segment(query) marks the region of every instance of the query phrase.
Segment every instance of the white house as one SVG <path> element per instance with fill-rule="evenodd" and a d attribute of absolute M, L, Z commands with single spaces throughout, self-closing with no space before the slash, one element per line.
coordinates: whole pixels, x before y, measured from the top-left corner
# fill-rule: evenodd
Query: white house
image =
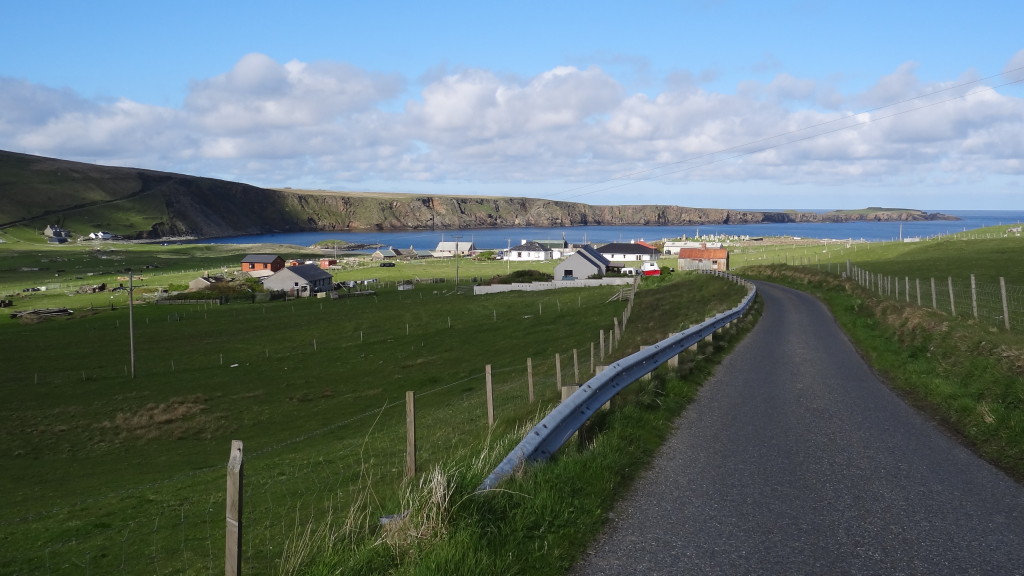
<path fill-rule="evenodd" d="M 597 251 L 611 262 L 640 262 L 653 260 L 657 260 L 660 251 L 654 247 L 641 242 L 635 242 L 633 243 L 610 243 L 597 248 Z"/>
<path fill-rule="evenodd" d="M 524 241 L 521 245 L 512 247 L 505 251 L 504 258 L 511 261 L 546 261 L 552 259 L 553 255 L 551 249 L 537 242 L 529 241 Z"/>

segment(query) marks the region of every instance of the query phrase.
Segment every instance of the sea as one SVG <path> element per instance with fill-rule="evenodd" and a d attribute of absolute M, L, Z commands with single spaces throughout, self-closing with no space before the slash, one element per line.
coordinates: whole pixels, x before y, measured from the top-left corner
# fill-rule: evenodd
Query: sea
<path fill-rule="evenodd" d="M 526 241 L 565 240 L 572 244 L 647 241 L 679 238 L 711 240 L 725 238 L 789 237 L 877 242 L 913 238 L 923 239 L 963 232 L 990 226 L 1021 223 L 1024 219 L 1024 211 L 940 211 L 960 220 L 946 220 L 899 222 L 797 223 L 681 226 L 604 226 L 532 227 L 443 230 L 350 231 L 278 233 L 225 237 L 194 240 L 189 243 L 226 244 L 277 244 L 309 246 L 324 240 L 339 240 L 358 245 L 391 247 L 400 249 L 411 248 L 417 251 L 432 251 L 440 241 L 473 242 L 476 248 L 497 250 L 519 245 Z"/>

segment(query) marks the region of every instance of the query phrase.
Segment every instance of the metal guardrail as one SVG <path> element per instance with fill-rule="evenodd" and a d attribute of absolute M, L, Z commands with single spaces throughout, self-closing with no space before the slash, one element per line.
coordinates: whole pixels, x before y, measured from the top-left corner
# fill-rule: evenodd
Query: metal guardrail
<path fill-rule="evenodd" d="M 642 350 L 617 361 L 582 385 L 578 390 L 556 407 L 532 429 L 479 486 L 478 491 L 491 490 L 525 463 L 548 460 L 598 409 L 631 384 L 669 360 L 743 315 L 749 308 L 756 295 L 756 289 L 752 283 L 726 273 L 712 272 L 714 274 L 727 277 L 748 287 L 748 294 L 737 307 L 715 316 Z"/>

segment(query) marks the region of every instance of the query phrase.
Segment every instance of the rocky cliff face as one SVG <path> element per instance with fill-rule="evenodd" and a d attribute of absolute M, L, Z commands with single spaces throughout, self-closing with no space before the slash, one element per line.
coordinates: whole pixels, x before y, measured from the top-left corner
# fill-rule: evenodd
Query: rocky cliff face
<path fill-rule="evenodd" d="M 452 229 L 503 227 L 556 227 L 597 225 L 681 225 L 810 222 L 843 222 L 855 220 L 901 220 L 956 219 L 951 217 L 914 210 L 872 209 L 822 214 L 803 212 L 765 212 L 694 208 L 669 205 L 593 205 L 531 198 L 318 192 L 265 189 L 241 183 L 133 168 L 108 167 L 0 151 L 0 225 L 39 223 L 39 227 L 66 218 L 77 218 L 80 225 L 119 221 L 111 216 L 119 214 L 122 225 L 109 231 L 135 238 L 159 238 L 169 236 L 215 237 L 272 232 L 345 230 Z"/>
<path fill-rule="evenodd" d="M 803 212 L 769 212 L 695 208 L 665 205 L 598 205 L 525 198 L 500 198 L 396 195 L 392 198 L 373 196 L 284 192 L 287 204 L 307 216 L 304 226 L 314 230 L 415 229 L 449 229 L 503 227 L 555 227 L 597 225 L 686 225 L 811 222 L 844 222 L 858 220 L 915 220 L 948 219 L 953 217 L 913 210 L 890 211 L 881 209 L 870 211 L 817 213 Z"/>

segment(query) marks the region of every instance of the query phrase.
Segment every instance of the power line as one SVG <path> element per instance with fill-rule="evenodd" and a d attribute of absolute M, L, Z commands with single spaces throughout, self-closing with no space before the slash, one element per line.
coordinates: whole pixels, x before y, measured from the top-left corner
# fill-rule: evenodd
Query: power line
<path fill-rule="evenodd" d="M 618 184 L 569 196 L 565 199 L 576 198 L 621 187 L 640 182 L 648 181 L 756 153 L 761 152 L 827 135 L 851 128 L 860 127 L 885 119 L 990 91 L 1009 85 L 1024 82 L 1024 78 L 1010 81 L 887 115 L 861 121 L 856 118 L 905 104 L 1024 70 L 1022 66 L 1001 73 L 954 85 L 882 106 L 873 108 L 827 121 L 709 152 L 695 155 L 685 159 L 663 164 L 552 194 L 549 198 L 591 188 L 618 181 L 625 181 Z M 772 145 L 743 151 L 723 158 L 714 158 L 717 156 L 804 132 L 853 119 L 854 123 L 836 128 Z M 640 175 L 663 170 L 669 167 L 698 161 L 704 159 L 709 160 L 688 167 L 638 179 L 633 177 Z"/>

